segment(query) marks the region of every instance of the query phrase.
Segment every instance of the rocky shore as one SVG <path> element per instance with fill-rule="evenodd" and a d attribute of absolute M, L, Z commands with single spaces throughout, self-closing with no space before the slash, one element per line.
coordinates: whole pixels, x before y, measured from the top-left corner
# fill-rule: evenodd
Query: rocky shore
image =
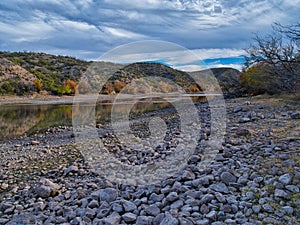
<path fill-rule="evenodd" d="M 76 147 L 71 127 L 49 128 L 45 133 L 3 142 L 0 143 L 0 224 L 108 224 L 112 225 L 123 224 L 136 224 L 140 225 L 155 224 L 169 225 L 210 224 L 216 225 L 229 224 L 300 224 L 300 121 L 299 102 L 273 98 L 260 98 L 246 99 L 240 98 L 226 101 L 227 111 L 227 130 L 223 146 L 210 165 L 204 170 L 200 170 L 196 165 L 201 162 L 201 148 L 191 156 L 187 167 L 170 177 L 156 184 L 135 186 L 120 184 L 99 177 L 94 169 L 89 167 Z M 129 152 L 119 146 L 119 149 L 113 149 L 113 153 L 124 163 L 131 164 L 147 163 L 152 160 L 163 159 L 173 152 L 167 145 L 159 151 L 150 151 L 147 156 L 139 156 L 137 152 Z M 108 128 L 98 126 L 100 138 L 110 132 Z M 209 137 L 209 130 L 201 133 L 203 139 Z"/>

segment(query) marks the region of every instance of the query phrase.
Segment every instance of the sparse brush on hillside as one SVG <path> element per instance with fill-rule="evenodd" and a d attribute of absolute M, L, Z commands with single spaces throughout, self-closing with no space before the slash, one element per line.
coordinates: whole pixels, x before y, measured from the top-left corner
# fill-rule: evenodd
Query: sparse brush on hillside
<path fill-rule="evenodd" d="M 43 53 L 19 52 L 0 52 L 0 59 L 5 59 L 17 66 L 24 69 L 32 75 L 34 76 L 34 79 L 27 83 L 23 81 L 24 79 L 19 76 L 15 76 L 15 74 L 12 70 L 9 78 L 8 72 L 4 68 L 1 72 L 7 76 L 6 79 L 2 79 L 0 86 L 1 90 L 1 94 L 19 94 L 17 95 L 29 94 L 33 92 L 38 92 L 45 91 L 49 94 L 57 95 L 70 94 L 74 94 L 74 82 L 77 84 L 80 78 L 87 68 L 92 63 L 65 56 L 56 56 Z M 19 79 L 20 81 L 15 81 Z"/>

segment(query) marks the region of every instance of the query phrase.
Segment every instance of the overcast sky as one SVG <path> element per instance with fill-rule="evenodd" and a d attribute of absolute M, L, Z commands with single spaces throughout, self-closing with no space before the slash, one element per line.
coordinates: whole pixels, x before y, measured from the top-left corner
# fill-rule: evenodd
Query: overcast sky
<path fill-rule="evenodd" d="M 249 46 L 253 33 L 265 34 L 271 31 L 271 23 L 276 22 L 287 24 L 299 22 L 300 0 L 203 0 L 88 0 L 1 0 L 0 5 L 0 51 L 33 51 L 72 56 L 83 59 L 96 59 L 104 53 L 120 45 L 130 43 L 134 41 L 157 40 L 172 42 L 194 51 L 206 63 L 213 67 L 223 66 L 225 65 L 239 68 L 242 61 L 243 49 Z M 199 69 L 199 65 L 194 62 L 178 63 L 177 67 L 188 70 Z"/>

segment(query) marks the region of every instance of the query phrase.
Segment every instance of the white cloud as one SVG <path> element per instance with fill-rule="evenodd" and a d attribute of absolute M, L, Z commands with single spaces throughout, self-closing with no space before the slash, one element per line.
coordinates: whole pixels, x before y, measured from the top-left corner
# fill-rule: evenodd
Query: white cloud
<path fill-rule="evenodd" d="M 144 37 L 146 36 L 142 35 L 132 32 L 122 29 L 115 28 L 111 27 L 103 27 L 102 29 L 112 35 L 118 37 L 131 39 L 135 39 L 146 38 Z"/>
<path fill-rule="evenodd" d="M 183 71 L 190 72 L 203 70 L 208 68 L 207 67 L 196 65 L 186 65 L 182 66 L 173 66 L 173 68 Z"/>
<path fill-rule="evenodd" d="M 89 58 L 95 57 L 116 46 L 133 41 L 148 39 L 164 40 L 176 43 L 192 50 L 201 59 L 239 56 L 244 54 L 242 48 L 247 48 L 254 32 L 259 32 L 263 34 L 270 31 L 271 24 L 276 21 L 286 25 L 299 20 L 298 16 L 300 9 L 300 0 L 239 0 L 235 1 L 221 0 L 147 0 L 143 1 L 137 0 L 103 0 L 99 1 L 87 0 L 55 0 L 49 1 L 43 0 L 39 1 L 31 0 L 0 1 L 0 50 L 23 49 L 31 50 L 48 51 L 61 49 L 61 51 L 72 51 L 80 57 L 87 57 L 85 52 L 89 52 Z M 173 52 L 169 51 L 164 55 L 152 57 L 153 58 L 165 57 L 172 65 L 180 61 L 188 65 L 195 65 L 195 57 L 188 55 L 179 55 Z M 138 56 L 142 58 L 149 56 L 146 53 Z"/>

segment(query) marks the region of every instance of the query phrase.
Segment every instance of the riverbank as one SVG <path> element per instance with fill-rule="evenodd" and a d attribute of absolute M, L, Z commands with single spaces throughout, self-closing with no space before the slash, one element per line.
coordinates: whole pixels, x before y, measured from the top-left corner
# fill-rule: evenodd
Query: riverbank
<path fill-rule="evenodd" d="M 221 149 L 211 164 L 204 170 L 198 170 L 201 163 L 201 153 L 194 153 L 187 166 L 177 174 L 153 185 L 134 186 L 118 184 L 101 178 L 85 163 L 81 153 L 77 150 L 72 129 L 68 127 L 51 128 L 45 133 L 0 143 L 0 163 L 1 167 L 0 180 L 1 191 L 0 216 L 0 224 L 129 224 L 215 224 L 299 224 L 300 184 L 300 123 L 299 102 L 287 99 L 262 96 L 254 98 L 243 98 L 226 100 L 227 112 L 227 126 L 225 140 Z M 133 153 L 120 150 L 120 155 L 125 156 L 124 163 L 130 163 L 130 156 L 135 159 Z M 104 135 L 110 131 L 107 127 L 98 127 L 98 133 Z M 204 139 L 210 135 L 209 130 L 205 130 Z M 154 153 L 148 157 L 156 157 Z"/>

